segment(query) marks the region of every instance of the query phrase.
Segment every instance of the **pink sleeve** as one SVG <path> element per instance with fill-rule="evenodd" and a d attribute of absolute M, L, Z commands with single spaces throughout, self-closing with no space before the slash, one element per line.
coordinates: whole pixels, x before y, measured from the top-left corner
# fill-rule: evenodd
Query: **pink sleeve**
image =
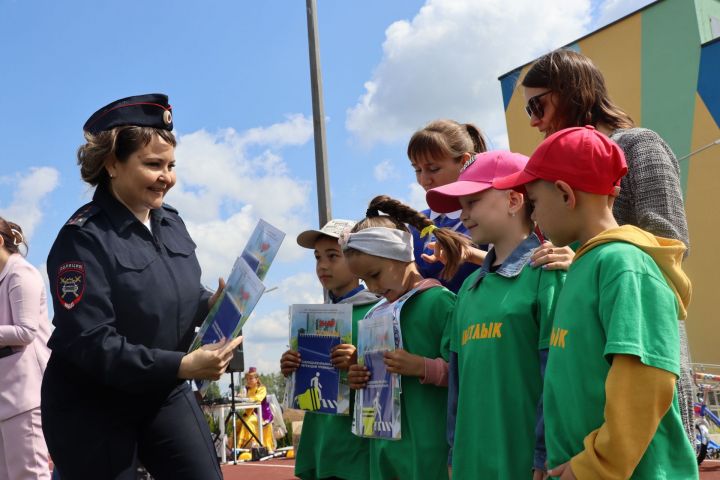
<path fill-rule="evenodd" d="M 447 387 L 448 383 L 448 371 L 449 369 L 448 364 L 444 359 L 440 358 L 432 359 L 424 358 L 425 376 L 419 380 L 423 384 L 430 384 L 442 387 Z"/>
<path fill-rule="evenodd" d="M 41 299 L 45 287 L 32 273 L 21 266 L 16 272 L 10 272 L 5 280 L 9 282 L 8 293 L 12 319 L 11 325 L 0 325 L 0 346 L 22 346 L 31 344 L 37 333 L 39 319 Z"/>

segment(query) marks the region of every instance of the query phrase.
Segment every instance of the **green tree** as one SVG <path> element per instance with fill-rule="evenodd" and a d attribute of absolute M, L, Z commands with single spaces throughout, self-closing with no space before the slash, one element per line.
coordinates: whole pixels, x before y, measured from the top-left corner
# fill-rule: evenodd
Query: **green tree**
<path fill-rule="evenodd" d="M 218 400 L 221 398 L 221 394 L 219 384 L 213 380 L 209 385 L 204 397 L 205 400 L 209 402 Z"/>

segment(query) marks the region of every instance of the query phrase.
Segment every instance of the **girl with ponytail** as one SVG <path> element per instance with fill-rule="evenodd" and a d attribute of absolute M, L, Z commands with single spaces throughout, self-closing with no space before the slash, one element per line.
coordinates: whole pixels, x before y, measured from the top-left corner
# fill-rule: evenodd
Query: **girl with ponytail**
<path fill-rule="evenodd" d="M 401 376 L 401 440 L 369 439 L 370 479 L 400 478 L 404 479 L 447 478 L 447 462 L 448 446 L 446 440 L 447 379 L 449 347 L 448 325 L 454 307 L 455 295 L 434 279 L 425 279 L 418 269 L 413 252 L 412 234 L 405 225 L 407 223 L 420 232 L 431 232 L 446 253 L 447 259 L 444 273 L 449 276 L 454 274 L 470 243 L 468 237 L 451 230 L 437 227 L 425 215 L 387 196 L 378 196 L 371 201 L 365 217 L 348 232 L 341 236 L 340 242 L 351 272 L 364 281 L 368 289 L 384 298 L 376 309 L 367 314 L 366 319 L 372 318 L 374 311 L 391 312 L 400 327 L 403 348 L 383 354 L 387 371 Z M 365 365 L 350 366 L 349 381 L 351 388 L 364 389 L 371 376 Z"/>

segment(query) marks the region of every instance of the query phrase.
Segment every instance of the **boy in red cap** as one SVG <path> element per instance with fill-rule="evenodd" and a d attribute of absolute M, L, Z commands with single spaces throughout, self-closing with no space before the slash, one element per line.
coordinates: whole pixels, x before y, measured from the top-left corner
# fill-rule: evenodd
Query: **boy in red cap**
<path fill-rule="evenodd" d="M 677 318 L 684 318 L 691 291 L 690 282 L 680 267 L 685 247 L 681 242 L 657 237 L 629 224 L 619 228 L 612 214 L 612 205 L 617 185 L 628 170 L 623 153 L 617 145 L 592 127 L 564 129 L 548 137 L 534 152 L 523 171 L 492 182 L 495 188 L 525 188 L 534 207 L 533 217 L 555 245 L 564 246 L 577 241 L 580 245 L 569 271 L 555 311 L 544 389 L 546 440 L 549 474 L 563 479 L 668 478 L 697 479 L 698 473 L 692 448 L 684 432 L 679 412 L 675 383 L 679 372 L 679 343 Z"/>

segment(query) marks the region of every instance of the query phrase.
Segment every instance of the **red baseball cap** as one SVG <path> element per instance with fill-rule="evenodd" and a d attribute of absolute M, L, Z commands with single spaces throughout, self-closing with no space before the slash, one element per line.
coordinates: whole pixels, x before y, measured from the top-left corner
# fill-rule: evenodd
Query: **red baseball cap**
<path fill-rule="evenodd" d="M 493 187 L 493 180 L 522 171 L 528 161 L 528 157 L 524 155 L 507 151 L 498 150 L 475 154 L 463 167 L 457 181 L 446 185 L 429 190 L 426 194 L 426 201 L 432 210 L 439 213 L 446 213 L 460 210 L 459 197 L 476 194 Z"/>
<path fill-rule="evenodd" d="M 589 193 L 601 195 L 611 195 L 623 176 L 627 173 L 627 165 L 623 151 L 615 142 L 591 126 L 562 129 L 546 138 L 533 153 L 523 171 L 493 181 L 493 188 L 504 189 L 516 188 L 539 179 L 553 182 L 559 180 L 565 181 L 574 189 Z"/>

